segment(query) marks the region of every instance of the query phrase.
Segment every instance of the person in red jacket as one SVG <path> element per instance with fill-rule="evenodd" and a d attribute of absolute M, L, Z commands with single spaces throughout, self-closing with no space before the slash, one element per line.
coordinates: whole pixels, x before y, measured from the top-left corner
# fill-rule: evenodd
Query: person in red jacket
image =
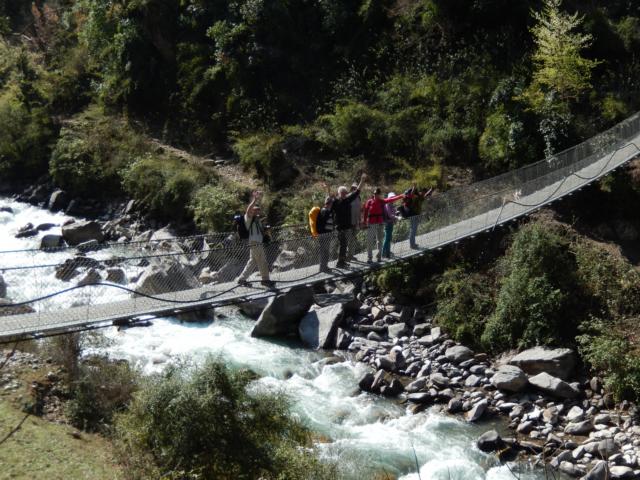
<path fill-rule="evenodd" d="M 377 254 L 377 262 L 381 261 L 383 242 L 385 218 L 385 205 L 396 201 L 402 199 L 404 195 L 391 196 L 386 199 L 382 198 L 382 190 L 378 187 L 375 188 L 373 196 L 365 203 L 364 210 L 364 223 L 367 228 L 367 247 L 368 263 L 372 263 L 372 252 L 374 244 L 377 242 L 378 253 Z"/>

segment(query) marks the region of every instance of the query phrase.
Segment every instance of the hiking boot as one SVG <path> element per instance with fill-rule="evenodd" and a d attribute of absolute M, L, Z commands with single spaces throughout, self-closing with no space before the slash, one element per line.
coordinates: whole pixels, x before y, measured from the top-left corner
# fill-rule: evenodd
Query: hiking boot
<path fill-rule="evenodd" d="M 263 280 L 260 282 L 262 286 L 264 286 L 268 288 L 274 288 L 275 286 L 275 282 L 270 280 Z"/>
<path fill-rule="evenodd" d="M 343 269 L 348 267 L 347 263 L 344 261 L 340 261 L 336 264 L 336 268 L 341 268 Z"/>
<path fill-rule="evenodd" d="M 250 284 L 246 279 L 238 279 L 237 282 L 238 285 L 247 287 L 251 285 Z"/>

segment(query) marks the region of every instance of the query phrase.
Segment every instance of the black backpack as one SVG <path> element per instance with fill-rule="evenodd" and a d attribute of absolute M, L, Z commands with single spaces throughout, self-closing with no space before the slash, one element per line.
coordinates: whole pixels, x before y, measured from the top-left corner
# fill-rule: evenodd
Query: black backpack
<path fill-rule="evenodd" d="M 235 227 L 235 230 L 239 238 L 245 240 L 249 238 L 249 232 L 245 223 L 244 216 L 240 214 L 236 214 L 233 218 L 233 222 Z"/>

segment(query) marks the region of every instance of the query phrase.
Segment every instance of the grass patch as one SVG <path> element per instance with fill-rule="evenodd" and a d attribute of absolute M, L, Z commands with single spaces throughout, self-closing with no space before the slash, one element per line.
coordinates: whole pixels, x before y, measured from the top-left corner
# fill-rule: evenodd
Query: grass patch
<path fill-rule="evenodd" d="M 50 480 L 84 479 L 101 480 L 116 480 L 124 478 L 120 468 L 114 459 L 110 444 L 100 436 L 83 433 L 79 439 L 72 437 L 74 429 L 69 426 L 52 423 L 31 415 L 16 433 L 0 447 L 0 461 L 1 469 L 0 478 L 25 479 L 46 478 Z M 3 399 L 0 403 L 0 432 L 4 435 L 19 423 L 24 414 Z"/>

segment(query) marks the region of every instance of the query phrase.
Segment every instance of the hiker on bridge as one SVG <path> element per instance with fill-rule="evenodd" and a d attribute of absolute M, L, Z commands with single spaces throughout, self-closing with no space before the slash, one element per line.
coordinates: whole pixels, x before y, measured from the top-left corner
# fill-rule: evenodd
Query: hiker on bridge
<path fill-rule="evenodd" d="M 404 198 L 403 194 L 399 195 L 387 196 L 387 198 L 382 198 L 382 190 L 378 187 L 376 187 L 371 198 L 365 203 L 364 210 L 364 224 L 367 228 L 367 262 L 372 263 L 372 253 L 374 244 L 377 240 L 378 253 L 377 254 L 377 261 L 380 263 L 383 251 L 383 243 L 384 227 L 386 223 L 387 205 Z"/>
<path fill-rule="evenodd" d="M 417 249 L 418 247 L 415 239 L 421 218 L 423 203 L 426 198 L 432 194 L 434 188 L 424 189 L 418 189 L 415 184 L 411 188 L 404 192 L 404 199 L 401 211 L 403 218 L 408 218 L 410 221 L 409 241 L 411 249 Z"/>
<path fill-rule="evenodd" d="M 367 176 L 363 173 L 358 184 L 357 183 L 350 193 L 346 186 L 339 186 L 337 195 L 332 202 L 332 210 L 334 214 L 334 221 L 335 227 L 338 233 L 339 249 L 337 268 L 347 268 L 347 253 L 349 238 L 353 226 L 352 221 L 352 203 L 358 199 L 361 188 Z M 356 252 L 351 250 L 351 255 L 354 256 Z"/>
<path fill-rule="evenodd" d="M 263 192 L 257 191 L 252 192 L 252 199 L 247 208 L 244 217 L 244 221 L 248 236 L 247 238 L 250 251 L 250 256 L 246 266 L 240 275 L 237 281 L 238 285 L 249 286 L 248 278 L 256 268 L 260 271 L 261 279 L 261 284 L 268 287 L 272 287 L 273 283 L 269 277 L 269 268 L 264 247 L 264 243 L 267 237 L 265 230 L 260 217 L 260 208 L 258 202 Z"/>
<path fill-rule="evenodd" d="M 317 241 L 317 247 L 318 251 L 320 272 L 328 273 L 330 271 L 328 265 L 333 238 L 330 234 L 334 232 L 334 213 L 332 208 L 334 199 L 332 196 L 326 196 L 323 207 L 313 207 L 309 213 L 309 222 L 312 235 Z"/>
<path fill-rule="evenodd" d="M 385 223 L 384 230 L 384 238 L 382 248 L 382 258 L 392 258 L 391 243 L 393 234 L 394 226 L 397 221 L 397 211 L 393 203 L 387 203 L 384 207 L 384 219 Z M 389 192 L 387 195 L 387 199 L 395 197 L 395 193 Z"/>

